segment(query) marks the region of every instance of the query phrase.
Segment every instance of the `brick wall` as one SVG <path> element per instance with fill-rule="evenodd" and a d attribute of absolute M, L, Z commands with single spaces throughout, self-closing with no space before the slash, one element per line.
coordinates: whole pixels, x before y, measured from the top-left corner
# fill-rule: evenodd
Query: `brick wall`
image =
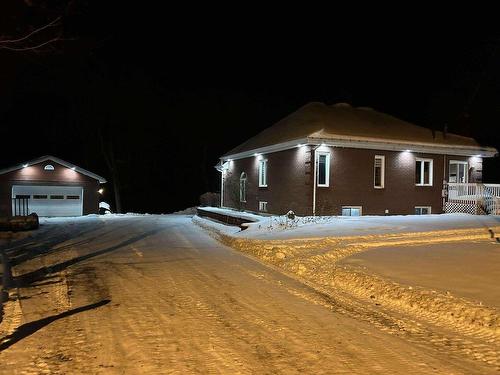
<path fill-rule="evenodd" d="M 342 206 L 362 206 L 363 215 L 384 215 L 386 210 L 391 214 L 414 214 L 414 206 L 431 206 L 433 213 L 442 213 L 442 198 L 443 180 L 447 178 L 449 160 L 469 160 L 469 182 L 481 182 L 482 172 L 482 162 L 480 158 L 470 158 L 458 156 L 372 150 L 332 147 L 327 147 L 323 149 L 331 153 L 330 182 L 329 187 L 316 187 L 316 214 L 321 215 L 341 215 Z M 312 215 L 313 181 L 312 147 L 306 146 L 260 156 L 268 159 L 268 187 L 258 188 L 258 156 L 231 161 L 228 170 L 225 174 L 224 193 L 224 206 L 259 212 L 259 201 L 267 201 L 268 213 L 283 214 L 292 209 L 299 215 Z M 415 161 L 417 157 L 433 160 L 433 186 L 415 186 Z M 373 168 L 375 155 L 385 155 L 385 186 L 382 190 L 374 188 L 373 183 L 374 173 Z M 245 203 L 239 202 L 239 177 L 243 171 L 247 176 L 247 198 Z"/>

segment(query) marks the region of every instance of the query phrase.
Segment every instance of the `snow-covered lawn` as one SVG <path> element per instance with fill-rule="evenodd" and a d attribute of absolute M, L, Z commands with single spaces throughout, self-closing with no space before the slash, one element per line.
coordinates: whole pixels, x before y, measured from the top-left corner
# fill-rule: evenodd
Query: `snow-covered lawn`
<path fill-rule="evenodd" d="M 339 265 L 354 270 L 362 270 L 366 273 L 372 273 L 408 286 L 417 286 L 443 293 L 449 292 L 454 295 L 466 298 L 500 310 L 500 248 L 500 244 L 493 241 L 476 241 L 474 242 L 460 242 L 401 247 L 382 247 L 355 254 L 340 261 Z"/>
<path fill-rule="evenodd" d="M 494 227 L 500 227 L 500 216 L 483 216 L 464 214 L 412 215 L 378 216 L 368 216 L 354 217 L 338 216 L 296 217 L 292 220 L 284 216 L 263 216 L 234 210 L 208 207 L 203 207 L 204 210 L 256 221 L 254 223 L 242 224 L 248 228 L 242 231 L 238 228 L 229 228 L 222 226 L 220 230 L 226 231 L 237 238 L 259 239 L 266 240 L 318 238 L 333 237 L 360 236 L 403 233 L 412 232 L 423 232 L 439 230 L 448 230 L 474 228 L 488 229 Z"/>

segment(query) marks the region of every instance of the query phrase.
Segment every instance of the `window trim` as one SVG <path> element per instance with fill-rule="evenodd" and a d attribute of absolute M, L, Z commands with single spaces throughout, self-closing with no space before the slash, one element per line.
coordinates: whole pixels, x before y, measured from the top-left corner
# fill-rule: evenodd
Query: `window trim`
<path fill-rule="evenodd" d="M 246 203 L 246 192 L 247 174 L 244 172 L 243 171 L 240 175 L 239 182 L 240 202 L 245 203 Z M 242 186 L 244 186 L 244 189 L 242 189 Z M 241 184 L 243 183 L 244 185 Z"/>
<path fill-rule="evenodd" d="M 330 177 L 330 157 L 331 153 L 328 151 L 316 151 L 316 183 L 317 187 L 329 187 Z M 319 180 L 319 160 L 320 156 L 326 156 L 325 161 L 325 183 L 320 185 Z"/>
<path fill-rule="evenodd" d="M 415 182 L 416 187 L 417 186 L 433 186 L 433 159 L 425 158 L 415 158 L 415 172 L 416 170 L 416 166 L 418 161 L 422 162 L 421 164 L 421 168 L 420 175 L 421 179 L 420 182 Z M 424 181 L 424 168 L 425 162 L 429 162 L 429 182 L 428 184 L 421 182 Z"/>
<path fill-rule="evenodd" d="M 374 171 L 373 169 L 374 178 L 373 182 L 375 190 L 376 189 L 384 189 L 385 187 L 385 155 L 375 155 L 374 160 Z M 375 184 L 375 180 L 376 160 L 379 159 L 381 160 L 381 184 L 382 185 L 378 186 Z"/>
<path fill-rule="evenodd" d="M 258 162 L 258 186 L 261 187 L 268 187 L 267 180 L 267 165 L 268 160 L 266 159 L 260 159 Z"/>
<path fill-rule="evenodd" d="M 464 173 L 465 179 L 466 181 L 463 183 L 468 183 L 469 171 L 469 165 L 468 161 L 453 160 L 449 160 L 448 167 L 448 182 L 450 182 L 450 173 L 451 167 L 450 169 L 451 164 L 464 165 L 466 166 L 465 171 L 465 175 Z M 457 183 L 461 183 L 458 180 L 459 172 L 457 166 Z"/>
<path fill-rule="evenodd" d="M 415 205 L 414 210 L 418 209 L 422 209 L 423 208 L 428 209 L 428 211 L 427 215 L 428 215 L 432 214 L 432 206 L 416 206 Z M 423 213 L 417 214 L 415 212 L 415 215 L 425 215 L 427 214 L 421 214 Z"/>
<path fill-rule="evenodd" d="M 362 206 L 355 206 L 350 205 L 346 206 L 342 206 L 342 212 L 345 209 L 359 209 L 359 216 L 363 216 L 363 213 Z M 352 217 L 352 215 L 350 215 L 347 217 Z M 342 216 L 346 216 L 348 215 L 340 215 Z M 356 217 L 355 215 L 354 217 Z"/>

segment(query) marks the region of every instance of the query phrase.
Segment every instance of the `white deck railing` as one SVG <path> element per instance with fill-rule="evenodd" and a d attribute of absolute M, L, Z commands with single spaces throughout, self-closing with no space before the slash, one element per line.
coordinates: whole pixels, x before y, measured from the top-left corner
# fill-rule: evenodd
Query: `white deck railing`
<path fill-rule="evenodd" d="M 470 205 L 473 205 L 477 207 L 479 211 L 483 211 L 487 214 L 493 214 L 497 215 L 500 214 L 500 184 L 465 183 L 448 183 L 448 202 Z"/>

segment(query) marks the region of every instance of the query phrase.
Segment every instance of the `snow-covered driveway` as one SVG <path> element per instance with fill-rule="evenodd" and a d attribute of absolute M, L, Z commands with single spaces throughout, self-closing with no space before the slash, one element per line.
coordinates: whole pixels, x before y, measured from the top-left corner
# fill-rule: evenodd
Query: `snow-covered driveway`
<path fill-rule="evenodd" d="M 493 368 L 465 358 L 450 347 L 427 345 L 424 340 L 404 331 L 389 318 L 355 301 L 333 299 L 283 274 L 216 242 L 186 216 L 152 216 L 92 218 L 46 221 L 39 238 L 34 243 L 49 248 L 49 252 L 19 265 L 15 270 L 20 275 L 30 275 L 22 279 L 27 286 L 20 289 L 21 300 L 8 304 L 4 321 L 0 325 L 0 373 L 11 374 L 23 373 L 120 374 L 220 373 L 235 374 L 302 373 L 306 374 L 357 373 L 490 373 Z M 5 339 L 20 323 L 24 325 Z"/>

